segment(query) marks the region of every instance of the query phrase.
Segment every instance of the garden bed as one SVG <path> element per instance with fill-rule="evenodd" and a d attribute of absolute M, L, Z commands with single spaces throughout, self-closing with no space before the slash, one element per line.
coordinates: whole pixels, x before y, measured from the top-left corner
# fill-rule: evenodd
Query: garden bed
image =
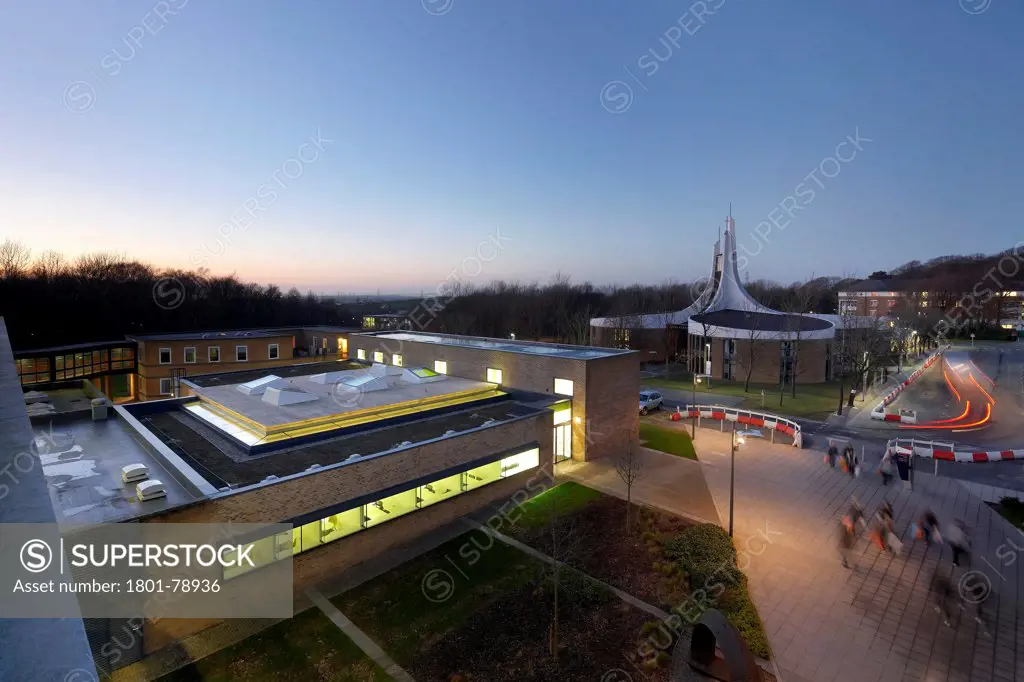
<path fill-rule="evenodd" d="M 561 495 L 565 499 L 580 500 L 588 490 L 588 501 L 583 506 L 569 506 L 561 502 L 553 503 L 560 525 L 556 534 L 568 548 L 560 558 L 572 567 L 667 611 L 685 596 L 685 582 L 662 551 L 661 541 L 676 535 L 692 523 L 685 519 L 668 513 L 633 505 L 630 533 L 626 532 L 626 501 L 608 496 L 575 483 L 566 483 L 531 501 L 523 508 L 528 524 L 517 523 L 512 532 L 517 538 L 541 552 L 552 556 L 553 538 L 548 526 L 551 516 L 552 501 L 547 496 Z M 543 510 L 534 509 L 532 505 L 543 505 Z"/>

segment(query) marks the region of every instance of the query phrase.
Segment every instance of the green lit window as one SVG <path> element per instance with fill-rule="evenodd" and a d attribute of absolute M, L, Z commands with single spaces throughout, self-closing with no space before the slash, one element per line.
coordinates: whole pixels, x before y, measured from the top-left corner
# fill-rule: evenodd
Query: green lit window
<path fill-rule="evenodd" d="M 500 460 L 502 478 L 515 475 L 524 471 L 537 467 L 539 464 L 539 449 L 535 448 Z"/>
<path fill-rule="evenodd" d="M 462 474 L 460 473 L 439 480 L 423 486 L 419 487 L 420 506 L 425 507 L 450 498 L 462 492 Z"/>
<path fill-rule="evenodd" d="M 417 506 L 417 489 L 411 489 L 363 506 L 365 516 L 364 527 L 368 528 L 393 519 L 416 510 Z"/>
<path fill-rule="evenodd" d="M 322 543 L 330 542 L 341 538 L 361 530 L 361 508 L 357 508 L 334 515 L 329 516 L 321 520 L 321 533 Z"/>
<path fill-rule="evenodd" d="M 321 520 L 317 520 L 303 525 L 300 530 L 301 532 L 301 551 L 305 552 L 322 544 L 321 537 Z"/>
<path fill-rule="evenodd" d="M 374 351 L 373 356 L 373 361 L 379 363 L 384 363 L 384 353 L 381 351 Z"/>
<path fill-rule="evenodd" d="M 359 348 L 361 349 L 357 349 L 356 353 L 357 355 L 357 359 L 362 360 L 366 360 L 366 353 L 365 349 Z"/>
<path fill-rule="evenodd" d="M 466 472 L 466 490 L 472 490 L 496 481 L 502 477 L 502 465 L 501 461 L 496 461 L 476 468 Z"/>

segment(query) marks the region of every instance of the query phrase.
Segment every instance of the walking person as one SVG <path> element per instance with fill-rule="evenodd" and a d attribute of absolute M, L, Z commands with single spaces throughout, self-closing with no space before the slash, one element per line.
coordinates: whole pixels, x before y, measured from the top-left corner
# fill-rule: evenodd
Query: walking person
<path fill-rule="evenodd" d="M 926 509 L 921 515 L 918 520 L 914 525 L 914 537 L 925 542 L 929 547 L 934 542 L 941 542 L 941 536 L 939 532 L 939 525 L 937 517 L 930 509 Z"/>
<path fill-rule="evenodd" d="M 830 467 L 834 469 L 836 464 L 836 459 L 838 455 L 838 449 L 835 444 L 835 442 L 830 440 L 828 449 L 827 453 L 827 457 Z"/>
<path fill-rule="evenodd" d="M 879 466 L 878 471 L 882 478 L 883 486 L 887 486 L 893 477 L 893 465 L 891 453 L 886 449 Z"/>
<path fill-rule="evenodd" d="M 857 467 L 858 463 L 855 450 L 851 444 L 847 444 L 844 450 L 843 455 L 845 463 L 846 472 L 852 477 L 856 477 L 857 473 Z"/>
<path fill-rule="evenodd" d="M 851 568 L 849 561 L 856 541 L 856 538 L 853 524 L 847 523 L 848 517 L 839 524 L 839 533 L 838 544 L 842 567 L 847 568 Z"/>
<path fill-rule="evenodd" d="M 969 563 L 970 553 L 970 539 L 964 522 L 960 519 L 955 519 L 951 525 L 947 527 L 947 533 L 946 537 L 952 550 L 953 558 L 953 566 L 958 567 L 961 565 L 961 558 L 967 557 Z"/>

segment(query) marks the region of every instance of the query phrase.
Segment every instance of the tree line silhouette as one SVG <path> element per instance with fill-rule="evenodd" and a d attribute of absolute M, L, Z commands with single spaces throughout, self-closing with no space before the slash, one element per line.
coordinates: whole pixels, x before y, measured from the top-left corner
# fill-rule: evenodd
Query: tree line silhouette
<path fill-rule="evenodd" d="M 304 295 L 294 288 L 284 294 L 278 286 L 243 282 L 234 276 L 212 276 L 203 271 L 161 270 L 116 254 L 103 253 L 87 254 L 72 261 L 51 250 L 33 259 L 28 248 L 9 239 L 0 245 L 0 313 L 5 319 L 12 347 L 16 350 L 113 340 L 132 334 L 299 325 L 352 325 L 357 323 L 349 308 L 321 301 L 312 291 Z"/>

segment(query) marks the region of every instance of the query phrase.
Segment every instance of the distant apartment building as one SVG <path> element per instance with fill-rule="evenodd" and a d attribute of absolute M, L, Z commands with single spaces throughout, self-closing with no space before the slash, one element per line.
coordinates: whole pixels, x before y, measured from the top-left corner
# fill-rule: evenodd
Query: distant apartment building
<path fill-rule="evenodd" d="M 881 280 L 868 279 L 848 286 L 839 292 L 839 314 L 876 317 L 890 316 L 904 319 L 937 315 L 952 315 L 958 307 L 965 311 L 957 318 L 974 320 L 986 324 L 998 325 L 1005 329 L 1021 329 L 1024 324 L 1024 286 L 1019 290 L 1005 290 L 997 293 L 983 286 L 976 287 L 976 291 L 959 292 L 936 287 L 935 282 L 892 278 Z"/>
<path fill-rule="evenodd" d="M 389 313 L 364 315 L 362 319 L 362 330 L 367 332 L 382 331 L 405 330 L 412 329 L 408 313 L 402 312 L 400 313 Z"/>

